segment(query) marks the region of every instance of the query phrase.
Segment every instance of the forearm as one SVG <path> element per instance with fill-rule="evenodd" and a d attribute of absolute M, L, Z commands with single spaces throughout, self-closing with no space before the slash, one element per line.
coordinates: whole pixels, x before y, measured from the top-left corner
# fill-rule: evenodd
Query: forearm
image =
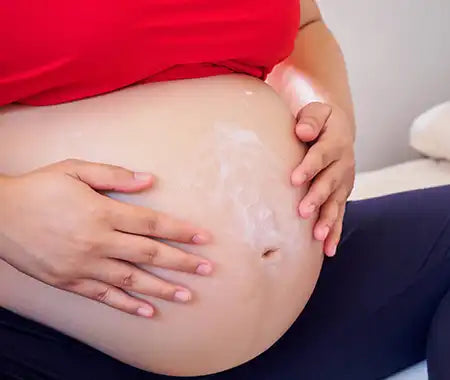
<path fill-rule="evenodd" d="M 267 81 L 285 98 L 293 112 L 297 113 L 300 108 L 311 101 L 320 101 L 337 106 L 346 113 L 354 132 L 355 127 L 353 105 L 344 59 L 338 43 L 322 20 L 317 20 L 302 27 L 297 34 L 294 51 L 285 61 L 275 67 Z"/>

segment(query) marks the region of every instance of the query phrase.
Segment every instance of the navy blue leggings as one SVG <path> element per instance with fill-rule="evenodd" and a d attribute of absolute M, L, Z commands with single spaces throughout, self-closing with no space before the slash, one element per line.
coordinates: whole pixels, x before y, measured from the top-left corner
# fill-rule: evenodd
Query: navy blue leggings
<path fill-rule="evenodd" d="M 409 192 L 356 202 L 349 202 L 344 224 L 343 238 L 335 258 L 326 259 L 316 288 L 304 311 L 285 335 L 272 347 L 254 360 L 231 370 L 201 378 L 207 380 L 360 380 L 381 379 L 427 357 L 430 380 L 450 379 L 450 186 L 425 190 Z M 72 380 L 89 379 L 164 380 L 168 377 L 144 372 L 123 364 L 79 342 L 51 329 L 20 317 L 0 308 L 0 378 L 30 380 L 45 379 Z"/>

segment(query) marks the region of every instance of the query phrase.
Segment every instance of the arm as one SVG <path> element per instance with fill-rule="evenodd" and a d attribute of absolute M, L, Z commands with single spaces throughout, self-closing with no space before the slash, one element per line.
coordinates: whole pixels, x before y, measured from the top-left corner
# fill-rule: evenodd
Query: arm
<path fill-rule="evenodd" d="M 308 193 L 301 201 L 298 209 L 301 217 L 308 218 L 317 212 L 318 218 L 314 228 L 314 235 L 316 239 L 324 242 L 324 252 L 329 256 L 334 256 L 340 238 L 346 201 L 353 187 L 355 171 L 353 142 L 355 138 L 355 123 L 352 100 L 343 56 L 335 39 L 324 23 L 319 10 L 314 0 L 301 0 L 301 24 L 297 35 L 293 52 L 287 59 L 275 67 L 267 82 L 272 85 L 288 103 L 292 111 L 298 117 L 295 132 L 299 140 L 309 144 L 308 152 L 291 176 L 292 185 L 299 186 L 307 181 L 311 183 Z"/>
<path fill-rule="evenodd" d="M 267 81 L 288 103 L 295 114 L 305 105 L 312 101 L 320 101 L 331 105 L 335 105 L 344 111 L 351 122 L 353 135 L 355 128 L 353 105 L 343 55 L 337 42 L 323 20 L 319 9 L 314 0 L 300 0 L 301 18 L 299 30 L 296 38 L 294 50 L 288 58 L 274 68 Z"/>

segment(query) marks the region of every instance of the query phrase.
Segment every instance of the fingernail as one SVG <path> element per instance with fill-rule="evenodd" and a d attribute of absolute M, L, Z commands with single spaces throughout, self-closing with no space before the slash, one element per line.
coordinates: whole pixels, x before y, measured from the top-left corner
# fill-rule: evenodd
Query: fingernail
<path fill-rule="evenodd" d="M 320 241 L 324 241 L 328 235 L 330 230 L 331 229 L 327 226 L 320 229 L 319 230 L 318 237 Z"/>
<path fill-rule="evenodd" d="M 303 184 L 307 181 L 307 177 L 308 178 L 306 174 L 299 174 L 301 175 L 297 175 L 292 178 L 292 181 L 294 185 L 299 186 Z"/>
<path fill-rule="evenodd" d="M 308 124 L 300 123 L 302 124 L 298 124 L 297 127 L 299 129 L 303 132 L 314 133 L 314 130 L 312 126 Z"/>
<path fill-rule="evenodd" d="M 146 307 L 140 307 L 137 309 L 137 313 L 139 316 L 146 317 L 148 318 L 153 316 L 154 312 L 154 309 L 148 306 L 144 306 Z"/>
<path fill-rule="evenodd" d="M 182 302 L 187 302 L 191 300 L 191 293 L 187 290 L 183 289 L 181 290 L 177 290 L 174 295 L 174 299 L 177 301 Z"/>
<path fill-rule="evenodd" d="M 211 264 L 207 263 L 201 263 L 196 269 L 196 273 L 202 275 L 207 275 L 211 274 L 212 270 L 212 268 Z"/>
<path fill-rule="evenodd" d="M 337 247 L 335 246 L 334 246 L 329 250 L 328 255 L 328 256 L 332 257 L 335 256 Z"/>
<path fill-rule="evenodd" d="M 206 243 L 210 240 L 210 236 L 208 234 L 204 233 L 198 233 L 200 234 L 195 234 L 192 238 L 192 242 L 196 244 L 202 244 Z"/>
<path fill-rule="evenodd" d="M 135 172 L 134 175 L 135 180 L 139 181 L 140 182 L 145 182 L 150 181 L 153 177 L 150 173 L 140 172 Z"/>

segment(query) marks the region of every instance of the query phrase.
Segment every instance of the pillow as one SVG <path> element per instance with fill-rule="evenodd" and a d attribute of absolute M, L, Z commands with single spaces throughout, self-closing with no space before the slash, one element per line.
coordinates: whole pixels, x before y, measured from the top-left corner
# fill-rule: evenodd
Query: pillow
<path fill-rule="evenodd" d="M 419 152 L 427 156 L 438 159 L 446 159 L 450 161 L 450 101 L 445 103 L 438 105 L 423 113 L 415 119 L 410 129 L 410 145 Z"/>

